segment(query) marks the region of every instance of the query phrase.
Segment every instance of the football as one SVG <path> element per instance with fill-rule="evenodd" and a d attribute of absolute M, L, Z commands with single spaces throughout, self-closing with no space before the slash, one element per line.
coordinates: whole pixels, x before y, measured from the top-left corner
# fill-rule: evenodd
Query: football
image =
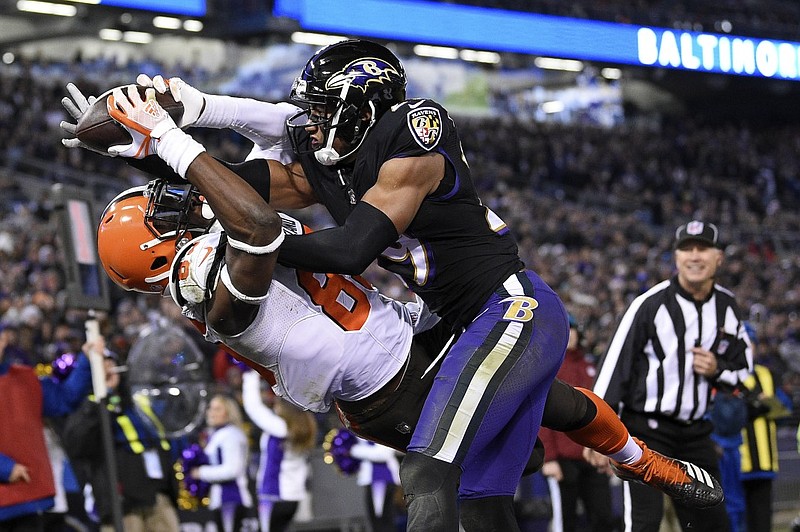
<path fill-rule="evenodd" d="M 112 89 L 100 95 L 97 99 L 81 117 L 78 121 L 76 127 L 76 135 L 78 139 L 88 146 L 97 150 L 106 151 L 111 146 L 129 144 L 132 139 L 126 129 L 110 117 L 107 108 L 107 99 Z M 183 103 L 175 101 L 170 92 L 168 91 L 163 94 L 156 92 L 156 100 L 169 114 L 177 122 L 182 118 L 184 111 Z M 140 94 L 144 99 L 146 87 L 137 85 Z"/>

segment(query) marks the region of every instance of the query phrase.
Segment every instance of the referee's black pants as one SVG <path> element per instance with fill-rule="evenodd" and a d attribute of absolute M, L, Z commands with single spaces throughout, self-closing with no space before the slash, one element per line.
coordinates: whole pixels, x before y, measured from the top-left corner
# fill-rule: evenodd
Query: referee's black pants
<path fill-rule="evenodd" d="M 634 412 L 623 411 L 622 419 L 632 435 L 646 443 L 648 447 L 670 457 L 693 463 L 703 468 L 719 480 L 720 472 L 717 453 L 713 442 L 710 437 L 713 427 L 709 421 L 698 421 L 687 424 L 662 417 L 650 416 Z M 624 512 L 625 532 L 658 532 L 663 515 L 663 494 L 658 490 L 642 484 L 626 482 L 624 488 Z M 685 532 L 730 532 L 730 526 L 724 503 L 708 509 L 698 510 L 676 503 L 674 505 L 680 525 Z"/>

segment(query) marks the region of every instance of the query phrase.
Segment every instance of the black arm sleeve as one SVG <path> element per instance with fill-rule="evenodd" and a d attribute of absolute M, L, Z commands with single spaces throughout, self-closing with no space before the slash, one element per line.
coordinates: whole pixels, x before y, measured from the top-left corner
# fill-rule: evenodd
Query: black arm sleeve
<path fill-rule="evenodd" d="M 127 164 L 141 171 L 149 174 L 157 178 L 164 179 L 172 183 L 181 183 L 186 181 L 176 173 L 169 165 L 156 155 L 152 155 L 142 159 L 126 158 L 124 160 Z"/>
<path fill-rule="evenodd" d="M 382 251 L 397 240 L 398 236 L 395 226 L 385 213 L 365 202 L 359 202 L 342 226 L 318 231 L 303 235 L 287 235 L 279 251 L 279 262 L 288 266 L 310 271 L 356 275 L 362 273 Z"/>
<path fill-rule="evenodd" d="M 269 202 L 270 192 L 270 171 L 268 162 L 264 159 L 253 159 L 253 160 L 237 163 L 217 160 L 222 164 L 237 174 L 257 191 L 265 201 Z M 125 158 L 125 161 L 133 167 L 158 178 L 165 179 L 173 183 L 184 183 L 185 179 L 181 178 L 170 166 L 157 156 L 149 156 L 142 159 Z"/>
<path fill-rule="evenodd" d="M 219 161 L 238 175 L 255 189 L 264 200 L 269 203 L 270 195 L 270 169 L 267 159 L 254 159 L 252 160 L 239 163 L 232 163 L 223 161 Z"/>

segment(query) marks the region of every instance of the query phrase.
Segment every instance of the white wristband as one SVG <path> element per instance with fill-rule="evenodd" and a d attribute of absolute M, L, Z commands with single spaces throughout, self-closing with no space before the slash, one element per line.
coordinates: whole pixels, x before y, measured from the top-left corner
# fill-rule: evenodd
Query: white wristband
<path fill-rule="evenodd" d="M 238 300 L 253 304 L 262 302 L 269 297 L 269 292 L 261 296 L 249 296 L 244 294 L 234 287 L 228 271 L 227 264 L 226 264 L 221 268 L 220 275 L 220 279 L 232 296 L 233 295 Z"/>
<path fill-rule="evenodd" d="M 278 236 L 269 244 L 262 246 L 253 246 L 244 242 L 234 239 L 229 236 L 228 235 L 227 242 L 232 248 L 254 255 L 262 255 L 271 253 L 277 250 L 284 240 L 285 235 L 282 229 Z"/>
<path fill-rule="evenodd" d="M 191 136 L 181 130 L 176 128 L 168 131 L 159 138 L 156 147 L 157 154 L 184 179 L 189 166 L 200 154 L 206 151 L 203 145 L 194 140 Z"/>

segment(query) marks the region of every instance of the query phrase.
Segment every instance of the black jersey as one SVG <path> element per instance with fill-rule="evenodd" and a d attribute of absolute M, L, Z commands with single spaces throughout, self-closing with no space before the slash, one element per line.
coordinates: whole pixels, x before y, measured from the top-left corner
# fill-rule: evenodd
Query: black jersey
<path fill-rule="evenodd" d="M 425 198 L 412 222 L 395 244 L 387 248 L 378 259 L 380 266 L 398 274 L 415 293 L 419 294 L 430 308 L 454 327 L 464 326 L 473 319 L 489 296 L 508 276 L 524 267 L 519 257 L 516 243 L 502 220 L 480 202 L 461 145 L 456 126 L 443 107 L 431 100 L 419 99 L 404 102 L 395 106 L 380 119 L 366 138 L 351 166 L 326 167 L 318 163 L 312 155 L 301 156 L 301 163 L 319 201 L 325 205 L 337 223 L 342 225 L 358 200 L 375 184 L 381 164 L 393 158 L 420 156 L 430 152 L 440 153 L 446 160 L 445 176 L 437 190 Z"/>

